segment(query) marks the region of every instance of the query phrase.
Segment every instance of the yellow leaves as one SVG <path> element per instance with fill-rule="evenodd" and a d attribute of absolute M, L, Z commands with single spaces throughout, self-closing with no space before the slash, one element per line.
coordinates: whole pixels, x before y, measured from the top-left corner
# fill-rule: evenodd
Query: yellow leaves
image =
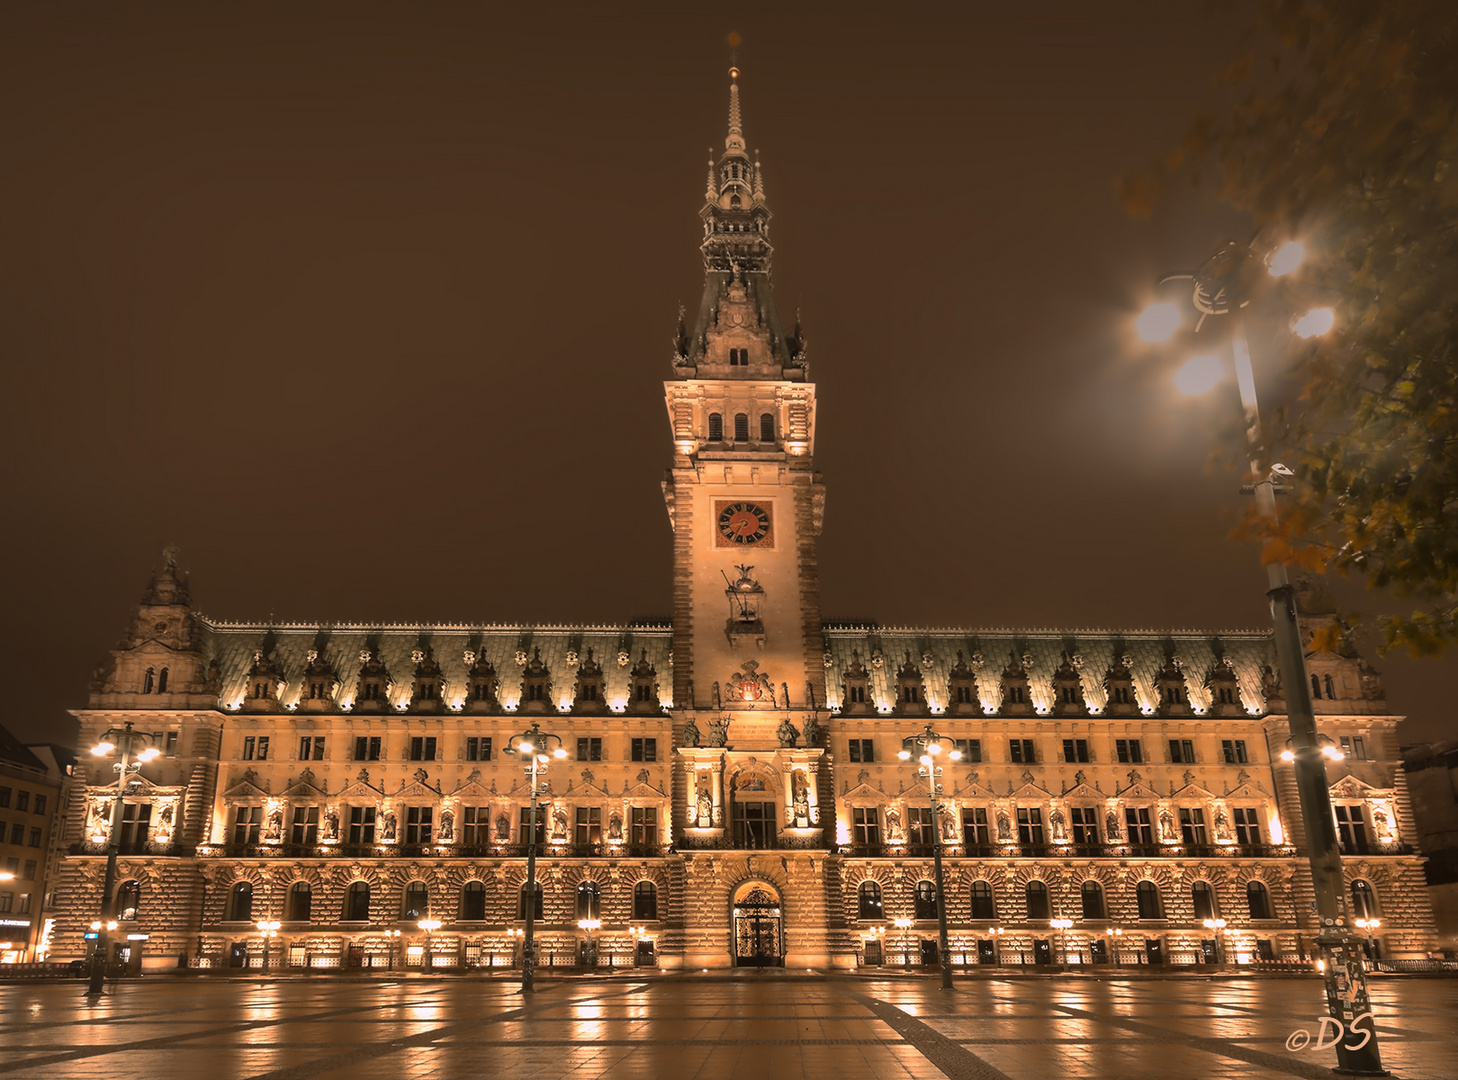
<path fill-rule="evenodd" d="M 1341 624 L 1332 622 L 1317 629 L 1313 634 L 1311 644 L 1315 650 L 1325 653 L 1335 653 L 1344 645 L 1345 631 Z"/>

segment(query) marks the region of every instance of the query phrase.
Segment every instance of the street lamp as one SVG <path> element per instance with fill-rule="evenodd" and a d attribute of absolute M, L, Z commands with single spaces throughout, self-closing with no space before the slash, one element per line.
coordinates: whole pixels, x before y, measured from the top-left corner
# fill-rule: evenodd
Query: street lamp
<path fill-rule="evenodd" d="M 1224 918 L 1206 918 L 1203 922 L 1204 927 L 1214 932 L 1216 960 L 1217 965 L 1224 965 L 1223 947 L 1221 937 L 1221 933 L 1227 924 Z"/>
<path fill-rule="evenodd" d="M 111 728 L 104 732 L 90 751 L 96 757 L 119 756 L 113 767 L 118 776 L 111 816 L 98 936 L 93 954 L 87 996 L 101 995 L 104 988 L 105 970 L 110 950 L 110 931 L 116 929 L 114 891 L 121 833 L 124 799 L 129 775 L 139 772 L 142 763 L 157 757 L 159 753 L 150 734 L 134 731 L 132 722 L 127 722 L 120 728 Z"/>
<path fill-rule="evenodd" d="M 912 924 L 912 920 L 908 918 L 902 917 L 894 920 L 894 925 L 902 931 L 903 963 L 903 967 L 909 967 L 909 929 Z"/>
<path fill-rule="evenodd" d="M 1063 918 L 1050 919 L 1050 926 L 1058 932 L 1059 942 L 1059 950 L 1061 957 L 1061 966 L 1067 966 L 1066 937 L 1066 931 L 1074 925 L 1071 919 Z"/>
<path fill-rule="evenodd" d="M 577 920 L 577 926 L 586 932 L 586 939 L 584 957 L 587 968 L 595 968 L 595 952 L 592 937 L 592 931 L 600 928 L 602 924 L 600 919 L 592 918 L 585 918 Z"/>
<path fill-rule="evenodd" d="M 1282 758 L 1292 764 L 1305 831 L 1319 923 L 1316 939 L 1330 1016 L 1340 1024 L 1371 1011 L 1364 969 L 1344 920 L 1344 882 L 1325 768 L 1325 758 L 1317 733 L 1294 594 L 1285 565 L 1278 560 L 1266 564 L 1275 641 L 1286 697 L 1290 743 Z M 1270 526 L 1276 525 L 1275 478 L 1290 473 L 1284 466 L 1263 464 L 1264 440 L 1244 319 L 1260 262 L 1275 278 L 1294 272 L 1305 254 L 1299 242 L 1287 241 L 1260 260 L 1249 244 L 1228 243 L 1190 274 L 1167 275 L 1161 283 L 1180 280 L 1192 282 L 1192 303 L 1200 314 L 1196 331 L 1207 316 L 1231 315 L 1231 342 L 1237 383 L 1244 410 L 1257 513 Z M 1335 1046 L 1340 1071 L 1360 1075 L 1384 1075 L 1375 1025 L 1369 1020 L 1371 1037 L 1355 1051 L 1339 1039 Z M 1137 332 L 1145 341 L 1165 341 L 1177 330 L 1180 321 L 1151 317 L 1152 308 L 1135 323 Z M 1330 329 L 1335 317 L 1318 309 L 1298 320 L 1303 336 Z"/>
<path fill-rule="evenodd" d="M 426 936 L 424 945 L 422 970 L 429 973 L 432 969 L 431 936 L 432 931 L 439 929 L 442 924 L 438 919 L 425 918 L 419 920 L 417 924 L 420 929 L 424 931 Z"/>
<path fill-rule="evenodd" d="M 278 920 L 260 920 L 255 924 L 262 937 L 264 946 L 263 968 L 266 975 L 270 965 L 271 941 L 276 938 L 281 925 Z"/>
<path fill-rule="evenodd" d="M 1368 949 L 1368 957 L 1375 962 L 1377 958 L 1373 931 L 1381 926 L 1381 919 L 1359 917 L 1354 920 L 1354 924 L 1367 935 Z"/>
<path fill-rule="evenodd" d="M 395 956 L 398 945 L 398 940 L 402 932 L 398 929 L 387 929 L 385 932 L 388 942 L 389 947 L 388 954 L 388 969 L 393 971 L 395 967 Z"/>
<path fill-rule="evenodd" d="M 942 789 L 938 781 L 944 770 L 935 762 L 944 754 L 952 761 L 961 760 L 961 751 L 954 748 L 948 750 L 945 740 L 928 724 L 923 731 L 903 740 L 903 746 L 898 755 L 901 760 L 908 760 L 913 756 L 911 747 L 915 747 L 919 767 L 916 775 L 927 780 L 931 812 L 931 827 L 933 832 L 936 899 L 939 934 L 939 957 L 941 961 L 941 989 L 952 990 L 951 960 L 944 898 L 942 854 L 943 850 L 942 835 L 938 812 L 938 793 Z"/>
<path fill-rule="evenodd" d="M 1114 966 L 1120 966 L 1120 942 L 1123 932 L 1121 928 L 1111 928 L 1105 932 L 1110 937 L 1110 949 L 1112 956 Z"/>
<path fill-rule="evenodd" d="M 528 825 L 528 859 L 525 906 L 525 927 L 523 939 L 521 993 L 534 992 L 534 925 L 537 891 L 535 867 L 538 802 L 540 776 L 552 758 L 566 758 L 566 752 L 559 737 L 541 730 L 537 722 L 533 721 L 531 728 L 511 737 L 504 751 L 520 756 L 525 763 L 525 770 L 529 778 L 530 806 Z"/>

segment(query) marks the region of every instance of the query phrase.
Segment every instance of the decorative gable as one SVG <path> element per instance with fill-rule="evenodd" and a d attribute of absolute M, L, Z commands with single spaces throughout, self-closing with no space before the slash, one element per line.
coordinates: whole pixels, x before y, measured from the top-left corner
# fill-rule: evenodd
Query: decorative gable
<path fill-rule="evenodd" d="M 1140 714 L 1139 701 L 1132 674 L 1132 657 L 1122 652 L 1122 642 L 1115 648 L 1115 656 L 1104 678 L 1105 704 L 1102 714 L 1107 717 L 1132 717 Z"/>
<path fill-rule="evenodd" d="M 1060 665 L 1053 674 L 1053 691 L 1054 695 L 1053 714 L 1057 716 L 1084 716 L 1088 714 L 1088 710 L 1080 674 L 1083 659 L 1075 653 L 1071 658 L 1069 652 L 1063 651 Z"/>
<path fill-rule="evenodd" d="M 586 655 L 577 669 L 574 688 L 573 711 L 580 713 L 591 713 L 602 712 L 607 708 L 603 691 L 604 681 L 603 668 L 595 661 L 593 649 L 589 647 L 586 651 Z"/>
<path fill-rule="evenodd" d="M 1020 658 L 1013 650 L 1009 655 L 1009 662 L 1001 675 L 1002 697 L 999 713 L 1005 716 L 1030 716 L 1034 714 L 1034 710 L 1028 673 L 1032 666 L 1033 659 L 1030 653 L 1026 653 Z"/>
<path fill-rule="evenodd" d="M 903 715 L 925 715 L 928 711 L 924 682 L 921 670 L 912 660 L 911 654 L 908 650 L 905 654 L 905 662 L 898 669 L 896 677 L 897 682 L 896 711 Z"/>
<path fill-rule="evenodd" d="M 963 652 L 959 649 L 957 653 L 957 662 L 949 672 L 946 712 L 953 715 L 981 715 L 983 711 L 973 668 L 965 660 Z"/>
<path fill-rule="evenodd" d="M 870 687 L 870 672 L 863 666 L 858 650 L 852 650 L 852 663 L 845 670 L 842 683 L 843 693 L 841 712 L 847 715 L 864 715 L 874 712 L 874 701 Z"/>
<path fill-rule="evenodd" d="M 441 667 L 435 659 L 432 647 L 428 643 L 422 648 L 417 648 L 411 653 L 414 665 L 410 711 L 420 713 L 438 713 L 444 711 L 444 677 Z"/>

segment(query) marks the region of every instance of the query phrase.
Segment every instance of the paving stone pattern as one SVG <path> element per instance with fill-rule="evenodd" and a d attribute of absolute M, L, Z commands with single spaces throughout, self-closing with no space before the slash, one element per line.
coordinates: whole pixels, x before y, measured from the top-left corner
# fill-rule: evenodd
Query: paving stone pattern
<path fill-rule="evenodd" d="M 800 977 L 771 974 L 713 981 L 658 978 L 548 981 L 526 1002 L 509 981 L 439 979 L 283 981 L 155 979 L 118 985 L 96 1004 L 87 1004 L 80 983 L 0 986 L 0 1075 L 28 1078 L 271 1080 L 383 1080 L 387 1078 L 612 1078 L 859 1080 L 903 1077 L 963 1080 L 1037 1080 L 1047 1077 L 1161 1080 L 1175 1076 L 1222 1080 L 1331 1076 L 1331 1051 L 1287 1052 L 1287 1035 L 1317 1025 L 1321 987 L 1315 980 L 978 980 L 942 993 L 932 981 Z M 1458 1076 L 1458 980 L 1384 980 L 1373 990 L 1386 1063 L 1396 1077 L 1433 1080 Z"/>

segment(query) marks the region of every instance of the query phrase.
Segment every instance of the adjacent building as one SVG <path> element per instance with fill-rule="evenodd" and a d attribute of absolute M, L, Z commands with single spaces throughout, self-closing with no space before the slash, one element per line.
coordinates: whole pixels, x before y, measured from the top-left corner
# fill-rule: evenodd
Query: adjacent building
<path fill-rule="evenodd" d="M 542 964 L 577 964 L 592 918 L 598 963 L 709 969 L 747 963 L 831 967 L 938 960 L 933 846 L 943 843 L 953 963 L 1208 963 L 1304 958 L 1313 938 L 1312 894 L 1291 770 L 1283 762 L 1285 711 L 1268 633 L 922 628 L 839 622 L 823 617 L 816 555 L 828 492 L 814 461 L 818 412 L 805 333 L 776 311 L 764 170 L 745 148 L 736 80 L 724 152 L 709 163 L 701 212 L 704 291 L 693 319 L 680 317 L 665 395 L 672 459 L 662 484 L 673 541 L 672 610 L 662 621 L 576 626 L 237 623 L 201 616 L 170 552 L 79 717 L 83 747 L 128 721 L 162 751 L 124 795 L 117 914 L 144 966 L 282 964 L 311 968 L 408 964 L 502 966 L 517 963 L 526 904 L 539 905 Z M 1425 955 L 1436 943 L 1392 716 L 1375 673 L 1355 654 L 1312 653 L 1309 664 L 1323 738 L 1346 755 L 1329 770 L 1353 918 L 1382 916 L 1372 946 L 1391 956 Z M 96 761 L 68 817 L 54 954 L 79 958 L 98 910 L 116 774 Z M 568 758 L 550 763 L 538 831 L 540 892 L 525 892 L 528 779 L 504 746 L 532 723 L 561 737 Z M 938 812 L 898 750 L 929 725 L 962 753 L 945 771 Z M 426 940 L 416 924 L 426 916 L 443 924 Z M 261 937 L 256 922 L 277 920 L 278 937 Z"/>
<path fill-rule="evenodd" d="M 44 958 L 48 947 L 50 923 L 46 902 L 59 862 L 60 846 L 53 827 L 68 792 L 72 765 L 68 751 L 48 746 L 26 747 L 0 726 L 0 964 L 26 963 Z"/>

